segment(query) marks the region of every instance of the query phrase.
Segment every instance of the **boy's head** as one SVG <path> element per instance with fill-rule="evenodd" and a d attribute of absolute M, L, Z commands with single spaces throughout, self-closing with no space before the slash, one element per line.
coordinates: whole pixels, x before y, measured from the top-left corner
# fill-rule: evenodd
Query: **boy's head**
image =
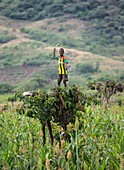
<path fill-rule="evenodd" d="M 59 51 L 60 56 L 63 56 L 64 52 L 64 49 L 62 48 L 60 48 Z"/>

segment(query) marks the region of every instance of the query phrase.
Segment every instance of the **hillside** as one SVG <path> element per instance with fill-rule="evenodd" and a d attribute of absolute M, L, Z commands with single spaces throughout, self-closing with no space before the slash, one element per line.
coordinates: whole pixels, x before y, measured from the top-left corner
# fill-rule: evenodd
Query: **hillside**
<path fill-rule="evenodd" d="M 52 86 L 56 85 L 57 65 L 56 61 L 52 61 L 52 50 L 58 43 L 57 50 L 61 47 L 65 47 L 65 54 L 69 59 L 69 84 L 76 84 L 86 86 L 89 81 L 104 81 L 112 79 L 119 81 L 124 81 L 124 50 L 123 45 L 124 41 L 123 30 L 124 27 L 123 22 L 123 9 L 122 11 L 123 2 L 118 0 L 118 4 L 116 1 L 104 1 L 106 0 L 98 1 L 94 0 L 93 2 L 89 1 L 63 1 L 65 0 L 57 1 L 41 1 L 45 4 L 40 4 L 38 0 L 29 2 L 23 1 L 4 0 L 0 2 L 0 12 L 1 10 L 0 21 L 0 87 L 11 85 L 11 90 L 33 90 L 39 88 L 49 89 Z M 42 11 L 46 11 L 48 15 L 43 15 Z M 32 14 L 34 9 L 36 14 Z M 26 13 L 30 11 L 30 16 Z M 36 8 L 38 3 L 39 10 Z M 39 7 L 44 6 L 43 10 Z M 60 13 L 64 10 L 64 14 Z M 23 17 L 27 15 L 27 19 Z M 87 6 L 86 10 L 83 9 Z M 41 15 L 38 13 L 42 13 L 42 18 Z"/>
<path fill-rule="evenodd" d="M 84 51 L 84 48 L 78 50 L 78 46 L 83 42 L 80 39 L 82 29 L 85 29 L 87 23 L 80 20 L 79 19 L 59 18 L 46 19 L 38 21 L 33 21 L 15 20 L 0 16 L 1 29 L 1 33 L 6 35 L 7 37 L 12 36 L 16 37 L 8 41 L 0 44 L 0 72 L 1 76 L 0 81 L 2 83 L 11 83 L 12 86 L 17 89 L 22 89 L 29 90 L 40 88 L 48 88 L 52 85 L 56 84 L 57 65 L 56 61 L 52 61 L 52 50 L 58 43 L 60 44 L 57 48 L 58 50 L 61 46 L 65 48 L 65 53 L 69 59 L 69 83 L 72 84 L 86 85 L 89 81 L 93 80 L 104 81 L 110 79 L 123 80 L 123 70 L 124 72 L 123 63 L 123 56 L 114 56 L 110 57 L 99 55 Z M 81 69 L 84 67 L 93 68 L 89 72 L 85 72 Z M 66 30 L 67 37 L 65 37 L 65 30 Z M 96 67 L 97 67 L 97 71 L 94 71 Z M 64 25 L 64 30 L 61 30 Z M 74 48 L 69 48 L 72 46 Z"/>
<path fill-rule="evenodd" d="M 87 23 L 86 29 L 82 29 L 81 32 L 81 37 L 80 37 L 84 42 L 83 44 L 79 46 L 79 48 L 83 48 L 86 50 L 97 53 L 101 53 L 104 55 L 119 55 L 123 54 L 123 50 L 122 50 L 124 43 L 124 2 L 123 0 L 83 0 L 85 1 L 79 0 L 41 0 L 43 1 L 37 0 L 29 0 L 31 1 L 23 0 L 3 0 L 1 1 L 0 2 L 0 14 L 1 14 L 8 17 L 13 19 L 26 20 L 30 20 L 34 21 L 49 18 L 61 17 L 63 20 L 63 16 L 67 16 L 67 17 L 72 19 L 74 18 L 82 20 L 82 21 L 86 21 Z M 64 25 L 60 28 L 60 32 L 61 31 L 65 30 Z M 115 47 L 118 47 L 118 50 L 115 50 Z M 71 46 L 75 46 L 72 43 Z"/>

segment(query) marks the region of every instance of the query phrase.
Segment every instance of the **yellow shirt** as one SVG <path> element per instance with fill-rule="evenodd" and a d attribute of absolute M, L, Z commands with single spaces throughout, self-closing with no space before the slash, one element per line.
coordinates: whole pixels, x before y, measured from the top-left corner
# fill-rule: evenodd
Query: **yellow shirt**
<path fill-rule="evenodd" d="M 66 65 L 68 62 L 68 61 L 65 56 L 61 57 L 61 56 L 55 58 L 58 60 L 58 74 L 68 74 L 66 67 Z"/>

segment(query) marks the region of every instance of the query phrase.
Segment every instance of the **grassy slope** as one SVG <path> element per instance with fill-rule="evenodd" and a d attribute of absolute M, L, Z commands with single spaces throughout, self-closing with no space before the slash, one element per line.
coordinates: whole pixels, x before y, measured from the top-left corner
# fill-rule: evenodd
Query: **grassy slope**
<path fill-rule="evenodd" d="M 57 48 L 58 50 L 61 46 L 68 48 L 69 52 L 65 49 L 65 54 L 68 56 L 70 65 L 69 66 L 69 84 L 86 85 L 88 81 L 93 80 L 101 80 L 103 81 L 109 79 L 119 79 L 119 76 L 124 72 L 123 65 L 123 56 L 114 56 L 110 57 L 98 55 L 88 52 L 84 51 L 84 47 L 81 47 L 83 43 L 82 34 L 82 30 L 87 27 L 87 22 L 82 21 L 78 19 L 70 19 L 67 17 L 61 17 L 36 21 L 27 21 L 13 20 L 0 16 L 0 27 L 1 33 L 7 32 L 8 34 L 16 36 L 16 38 L 0 45 L 0 49 L 1 59 L 0 66 L 1 68 L 0 73 L 5 76 L 1 76 L 0 82 L 11 82 L 14 86 L 17 82 L 17 89 L 20 88 L 24 90 L 32 89 L 32 86 L 38 87 L 47 88 L 56 84 L 57 63 L 55 61 L 51 60 L 52 56 L 52 50 L 56 44 L 60 44 Z M 75 67 L 77 63 L 86 63 L 89 62 L 95 66 L 99 62 L 99 71 L 94 73 L 82 74 L 77 71 Z M 18 65 L 24 65 L 19 69 Z M 32 82 L 30 84 L 28 78 Z M 6 68 L 9 66 L 8 71 Z"/>
<path fill-rule="evenodd" d="M 82 30 L 83 34 L 83 42 L 81 46 L 82 47 L 86 50 L 97 53 L 100 53 L 106 55 L 122 55 L 123 53 L 124 37 L 123 33 L 124 27 L 124 11 L 123 13 L 124 4 L 123 0 L 83 0 L 85 1 L 79 0 L 42 0 L 44 1 L 36 0 L 31 0 L 27 2 L 26 0 L 20 1 L 22 0 L 3 0 L 1 1 L 0 2 L 0 14 L 15 19 L 19 19 L 30 20 L 34 21 L 43 19 L 47 18 L 60 17 L 63 19 L 63 15 L 69 16 L 67 17 L 70 18 L 74 18 L 84 20 L 88 22 L 88 26 L 86 30 Z M 74 45 L 71 41 L 71 45 L 75 46 Z M 61 31 L 64 28 L 60 28 Z"/>

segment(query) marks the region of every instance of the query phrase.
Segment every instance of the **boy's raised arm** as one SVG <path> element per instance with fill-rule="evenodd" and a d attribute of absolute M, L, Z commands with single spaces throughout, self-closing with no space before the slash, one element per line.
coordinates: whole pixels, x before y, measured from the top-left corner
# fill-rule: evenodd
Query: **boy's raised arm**
<path fill-rule="evenodd" d="M 56 49 L 55 47 L 53 50 L 53 59 L 55 59 L 55 55 Z"/>

